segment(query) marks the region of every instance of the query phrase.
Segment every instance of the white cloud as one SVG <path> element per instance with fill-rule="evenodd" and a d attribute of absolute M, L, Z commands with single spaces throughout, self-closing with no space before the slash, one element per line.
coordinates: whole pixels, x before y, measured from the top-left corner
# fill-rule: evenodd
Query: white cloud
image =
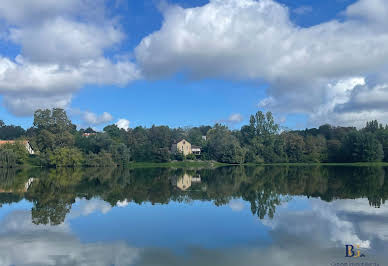
<path fill-rule="evenodd" d="M 32 5 L 31 1 L 21 0 L 14 1 L 4 0 L 0 7 L 0 19 L 5 21 L 5 31 L 0 33 L 3 39 L 21 47 L 21 53 L 14 59 L 0 56 L 0 94 L 4 96 L 4 104 L 7 109 L 17 115 L 30 115 L 36 108 L 66 107 L 70 104 L 72 95 L 84 86 L 89 84 L 122 86 L 140 77 L 140 72 L 133 62 L 123 57 L 118 56 L 115 62 L 105 57 L 104 53 L 106 49 L 113 49 L 123 41 L 125 36 L 113 19 L 109 19 L 105 13 L 104 1 L 75 0 L 61 1 L 36 0 Z"/>
<path fill-rule="evenodd" d="M 51 63 L 67 65 L 77 65 L 84 61 L 102 57 L 104 49 L 122 41 L 123 37 L 123 33 L 110 24 L 106 25 L 97 25 L 82 23 L 75 21 L 65 19 L 61 17 L 46 21 L 42 24 L 29 26 L 24 26 L 20 28 L 11 28 L 9 39 L 15 43 L 21 45 L 22 49 L 22 53 L 25 58 L 32 62 L 39 63 Z M 42 43 L 44 43 L 44 49 L 42 49 Z"/>
<path fill-rule="evenodd" d="M 228 122 L 233 123 L 239 123 L 243 121 L 243 116 L 241 114 L 235 113 L 237 114 L 232 114 L 230 117 L 229 115 Z"/>
<path fill-rule="evenodd" d="M 240 200 L 233 200 L 229 202 L 229 207 L 234 211 L 238 212 L 243 210 L 244 208 L 244 203 Z"/>
<path fill-rule="evenodd" d="M 85 110 L 82 117 L 84 121 L 87 125 L 99 125 L 107 123 L 113 120 L 113 116 L 110 113 L 106 112 L 100 115 L 98 115 L 92 112 L 86 111 Z"/>
<path fill-rule="evenodd" d="M 122 201 L 118 201 L 116 205 L 118 205 L 116 206 L 122 208 L 128 206 L 129 202 L 128 203 L 127 199 L 126 199 Z"/>
<path fill-rule="evenodd" d="M 343 214 L 360 214 L 357 205 L 361 203 L 365 209 L 370 208 L 372 213 L 374 208 L 370 206 L 367 199 L 358 199 L 356 203 L 354 200 L 339 200 L 332 202 L 325 202 L 319 199 L 310 199 L 311 209 L 304 210 L 300 211 L 278 210 L 274 220 L 266 219 L 263 223 L 271 227 L 275 231 L 286 232 L 292 235 L 309 235 L 313 239 L 320 242 L 322 247 L 329 246 L 343 246 L 350 243 L 354 243 L 358 244 L 363 248 L 371 248 L 371 239 L 370 235 L 366 239 L 361 236 L 357 229 L 359 221 L 351 220 Z M 340 207 L 346 204 L 347 208 L 346 212 Z"/>
<path fill-rule="evenodd" d="M 349 6 L 346 11 L 346 14 L 351 17 L 362 18 L 366 19 L 372 22 L 375 22 L 381 25 L 388 23 L 388 9 L 387 4 L 385 0 L 360 0 L 354 4 Z"/>
<path fill-rule="evenodd" d="M 385 84 L 387 80 L 381 80 L 380 75 L 388 64 L 388 31 L 387 23 L 388 11 L 384 0 L 360 0 L 346 9 L 343 21 L 333 20 L 306 28 L 297 26 L 290 21 L 288 8 L 272 0 L 212 0 L 207 5 L 195 8 L 184 8 L 172 6 L 164 10 L 164 21 L 161 29 L 144 38 L 135 51 L 137 61 L 147 77 L 155 78 L 169 75 L 184 70 L 194 78 L 222 77 L 231 79 L 254 80 L 264 81 L 270 85 L 267 91 L 271 109 L 279 113 L 305 113 L 311 117 L 311 122 L 315 122 L 312 116 L 323 109 L 330 109 L 325 115 L 330 122 L 341 123 L 353 120 L 353 114 L 343 111 L 339 114 L 339 107 L 327 108 L 331 103 L 341 101 L 344 93 L 332 96 L 332 86 L 345 81 L 362 78 L 371 91 L 374 85 Z M 366 108 L 364 115 L 359 117 L 365 120 L 375 118 L 376 113 L 383 118 L 388 106 L 366 115 L 370 108 Z M 386 115 L 384 121 L 388 122 Z"/>
<path fill-rule="evenodd" d="M 222 119 L 217 121 L 219 123 L 223 123 L 232 124 L 230 125 L 241 123 L 243 120 L 244 119 L 242 115 L 238 113 L 235 113 L 231 115 L 226 119 Z"/>
<path fill-rule="evenodd" d="M 119 119 L 116 124 L 118 128 L 126 130 L 128 130 L 130 126 L 130 121 L 126 119 Z"/>
<path fill-rule="evenodd" d="M 100 265 L 132 265 L 137 259 L 140 253 L 140 249 L 131 247 L 123 242 L 101 243 L 83 243 L 73 234 L 68 229 L 68 225 L 64 231 L 64 225 L 57 226 L 35 225 L 31 223 L 31 213 L 26 212 L 10 212 L 0 224 L 0 264 L 3 265 Z M 23 226 L 15 228 L 15 224 Z"/>
<path fill-rule="evenodd" d="M 80 216 L 87 216 L 95 212 L 99 212 L 103 214 L 105 214 L 109 212 L 112 208 L 110 204 L 102 200 L 98 199 L 92 199 L 90 200 L 80 199 L 79 198 L 75 200 L 77 205 L 72 207 L 72 209 L 70 213 L 66 219 L 70 220 Z"/>

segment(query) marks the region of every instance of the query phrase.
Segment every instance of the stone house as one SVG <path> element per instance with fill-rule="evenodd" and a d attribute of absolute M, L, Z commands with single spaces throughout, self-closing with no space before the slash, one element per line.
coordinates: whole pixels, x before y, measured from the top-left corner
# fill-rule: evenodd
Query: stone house
<path fill-rule="evenodd" d="M 192 154 L 192 147 L 190 143 L 184 139 L 176 143 L 172 144 L 171 151 L 173 153 L 175 153 L 180 152 L 184 154 L 182 155 L 188 156 L 186 155 Z"/>

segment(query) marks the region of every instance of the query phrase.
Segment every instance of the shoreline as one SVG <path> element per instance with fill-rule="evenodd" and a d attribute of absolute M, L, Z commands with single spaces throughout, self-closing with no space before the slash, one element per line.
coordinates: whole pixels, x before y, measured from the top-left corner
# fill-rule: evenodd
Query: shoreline
<path fill-rule="evenodd" d="M 233 164 L 223 163 L 212 161 L 180 161 L 178 162 L 167 162 L 163 163 L 149 162 L 132 162 L 124 166 L 117 166 L 115 167 L 132 168 L 214 168 L 230 166 L 258 167 L 263 166 L 283 166 L 294 167 L 305 166 L 309 167 L 316 166 L 332 166 L 355 167 L 388 167 L 388 162 L 369 162 L 347 163 L 261 163 L 257 164 L 253 163 L 237 164 Z M 68 168 L 99 168 L 101 167 L 87 167 L 83 166 L 71 167 L 46 167 L 26 164 L 11 168 L 4 168 L 0 167 L 0 169 L 34 169 L 38 168 L 45 169 Z M 112 168 L 103 166 L 102 168 Z"/>

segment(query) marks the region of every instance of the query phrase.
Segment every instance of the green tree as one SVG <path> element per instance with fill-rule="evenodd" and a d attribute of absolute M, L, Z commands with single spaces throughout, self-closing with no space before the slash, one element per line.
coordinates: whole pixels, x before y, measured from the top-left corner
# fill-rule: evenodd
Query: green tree
<path fill-rule="evenodd" d="M 356 131 L 351 133 L 346 136 L 342 145 L 342 149 L 343 155 L 346 161 L 351 162 L 380 162 L 384 157 L 383 149 L 381 144 L 377 140 L 376 136 L 369 132 L 362 132 Z"/>
<path fill-rule="evenodd" d="M 22 127 L 18 126 L 10 125 L 9 126 L 5 125 L 3 121 L 1 119 L 0 122 L 0 140 L 12 140 L 17 139 L 25 135 L 25 131 Z"/>
<path fill-rule="evenodd" d="M 282 134 L 282 135 L 284 139 L 285 147 L 285 151 L 287 155 L 288 161 L 292 163 L 303 162 L 305 161 L 304 152 L 305 154 L 305 143 L 302 137 L 296 134 L 286 132 Z"/>
<path fill-rule="evenodd" d="M 207 138 L 208 136 L 207 145 L 207 151 L 211 159 L 218 160 L 216 161 L 227 163 L 243 163 L 245 159 L 245 151 L 241 147 L 236 137 L 231 134 L 227 127 L 219 124 L 216 124 L 208 133 Z"/>
<path fill-rule="evenodd" d="M 48 156 L 50 165 L 58 167 L 72 167 L 79 166 L 83 164 L 83 156 L 81 152 L 77 149 L 76 148 L 62 147 L 63 148 L 59 148 L 55 149 L 52 153 L 51 151 Z"/>
<path fill-rule="evenodd" d="M 11 149 L 1 148 L 0 151 L 0 168 L 11 168 L 16 166 L 16 157 L 17 159 L 15 152 Z"/>

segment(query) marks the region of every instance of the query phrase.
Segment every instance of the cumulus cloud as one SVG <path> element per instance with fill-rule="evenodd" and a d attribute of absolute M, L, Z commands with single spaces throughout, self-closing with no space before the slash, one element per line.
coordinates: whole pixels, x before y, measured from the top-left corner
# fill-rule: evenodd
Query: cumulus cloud
<path fill-rule="evenodd" d="M 231 125 L 241 123 L 243 120 L 244 119 L 242 115 L 238 113 L 236 113 L 231 115 L 226 119 L 218 120 L 219 123 L 222 123 L 233 124 Z"/>
<path fill-rule="evenodd" d="M 388 229 L 386 225 L 388 214 L 388 209 L 385 205 L 380 208 L 370 207 L 368 199 L 347 200 L 338 200 L 331 202 L 325 202 L 319 199 L 310 199 L 311 208 L 299 211 L 290 211 L 286 209 L 279 209 L 273 220 L 265 219 L 264 224 L 271 227 L 273 231 L 287 232 L 292 235 L 308 235 L 313 239 L 322 243 L 321 246 L 329 246 L 333 244 L 336 246 L 343 246 L 349 243 L 358 243 L 360 247 L 368 249 L 372 247 L 372 242 L 379 238 L 383 240 L 386 234 L 372 233 L 369 225 L 373 223 L 385 233 Z"/>
<path fill-rule="evenodd" d="M 118 207 L 122 208 L 127 207 L 129 203 L 127 199 L 126 199 L 122 201 L 118 201 L 116 205 Z"/>
<path fill-rule="evenodd" d="M 76 205 L 72 207 L 70 214 L 65 218 L 69 220 L 74 219 L 80 216 L 87 216 L 93 213 L 98 212 L 102 213 L 103 214 L 107 214 L 112 208 L 112 206 L 108 203 L 102 200 L 98 199 L 84 200 L 86 199 L 76 199 Z"/>
<path fill-rule="evenodd" d="M 243 116 L 241 114 L 235 113 L 237 114 L 232 114 L 228 119 L 229 122 L 232 123 L 239 123 L 243 121 Z"/>
<path fill-rule="evenodd" d="M 142 68 L 146 77 L 153 78 L 164 77 L 183 70 L 193 78 L 221 77 L 234 79 L 263 81 L 269 84 L 267 91 L 268 97 L 262 105 L 278 113 L 303 113 L 309 115 L 313 124 L 317 123 L 313 115 L 326 109 L 325 116 L 329 122 L 344 123 L 358 119 L 374 119 L 376 114 L 388 123 L 388 118 L 384 115 L 388 107 L 377 109 L 364 108 L 363 116 L 354 117 L 358 112 L 341 110 L 339 106 L 327 107 L 334 101 L 341 105 L 352 104 L 351 91 L 357 91 L 358 83 L 351 87 L 352 81 L 362 78 L 370 94 L 376 94 L 374 87 L 387 83 L 380 76 L 388 64 L 388 31 L 387 23 L 388 11 L 384 0 L 360 0 L 349 6 L 345 12 L 343 21 L 333 20 L 309 27 L 298 27 L 290 20 L 288 8 L 272 0 L 211 0 L 207 5 L 195 8 L 183 8 L 175 5 L 163 10 L 164 20 L 161 29 L 144 38 L 135 50 L 137 62 Z M 350 84 L 346 93 L 338 91 L 338 99 L 334 88 L 339 86 L 343 83 Z"/>
<path fill-rule="evenodd" d="M 122 56 L 114 62 L 104 56 L 104 51 L 109 48 L 113 48 L 124 40 L 125 36 L 113 19 L 108 18 L 105 13 L 104 1 L 73 0 L 65 1 L 57 1 L 37 0 L 31 5 L 31 1 L 21 0 L 16 1 L 4 0 L 0 8 L 0 19 L 5 22 L 5 29 L 0 35 L 3 41 L 7 41 L 19 46 L 22 52 L 14 59 L 0 56 L 0 94 L 4 96 L 3 101 L 6 108 L 16 115 L 30 115 L 36 108 L 67 107 L 71 101 L 71 95 L 84 86 L 90 84 L 104 85 L 109 84 L 121 86 L 140 77 L 140 73 L 135 64 Z"/>
<path fill-rule="evenodd" d="M 238 212 L 243 210 L 244 208 L 244 203 L 240 200 L 233 200 L 229 202 L 229 207 L 234 211 Z"/>
<path fill-rule="evenodd" d="M 116 124 L 117 127 L 121 129 L 128 130 L 130 125 L 130 121 L 126 119 L 119 119 Z"/>
<path fill-rule="evenodd" d="M 346 14 L 351 17 L 360 18 L 383 25 L 388 23 L 388 8 L 385 0 L 360 0 L 354 4 L 350 6 L 346 9 Z"/>
<path fill-rule="evenodd" d="M 113 120 L 113 116 L 110 113 L 106 112 L 100 115 L 98 115 L 92 112 L 86 111 L 83 114 L 82 118 L 86 124 L 96 126 L 94 125 L 99 125 L 107 123 Z"/>
<path fill-rule="evenodd" d="M 0 224 L 0 264 L 3 265 L 132 265 L 137 259 L 141 249 L 131 247 L 123 242 L 101 243 L 83 243 L 74 235 L 68 230 L 64 230 L 62 226 L 38 226 L 31 223 L 31 216 L 30 212 L 25 211 L 23 212 L 10 212 Z M 15 223 L 23 227 L 14 228 Z"/>

